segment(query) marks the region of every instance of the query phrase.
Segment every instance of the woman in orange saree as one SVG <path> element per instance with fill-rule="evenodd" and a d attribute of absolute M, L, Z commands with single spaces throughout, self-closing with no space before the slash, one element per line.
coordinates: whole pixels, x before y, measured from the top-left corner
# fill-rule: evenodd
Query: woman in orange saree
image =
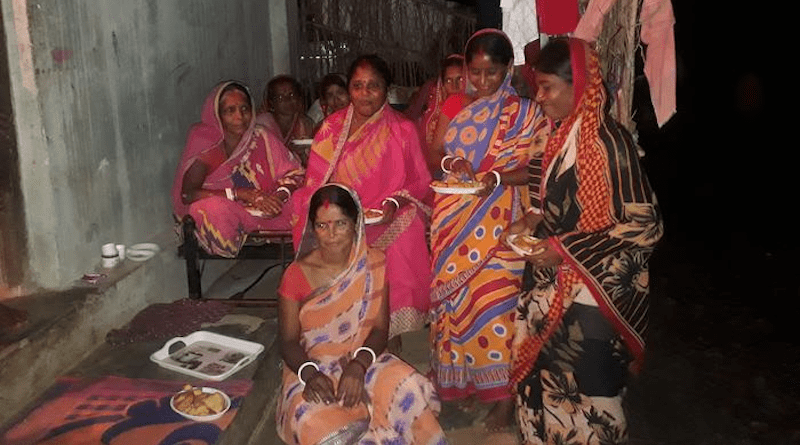
<path fill-rule="evenodd" d="M 286 270 L 279 289 L 280 335 L 284 363 L 283 382 L 276 414 L 278 433 L 284 442 L 295 445 L 373 443 L 445 444 L 445 437 L 437 419 L 440 405 L 432 384 L 409 365 L 385 350 L 389 321 L 385 255 L 367 246 L 363 210 L 355 192 L 337 184 L 328 184 L 317 191 L 310 199 L 308 219 L 296 260 Z"/>
<path fill-rule="evenodd" d="M 507 37 L 500 30 L 484 29 L 476 33 L 467 43 L 465 52 L 467 92 L 453 96 L 445 102 L 438 132 L 442 142 L 434 148 L 440 164 L 451 180 L 460 176 L 483 181 L 486 186 L 484 196 L 436 193 L 431 228 L 431 246 L 433 254 L 432 312 L 431 333 L 433 346 L 432 369 L 438 393 L 445 400 L 464 399 L 475 395 L 483 403 L 494 403 L 485 424 L 490 429 L 504 428 L 513 423 L 513 399 L 508 390 L 508 379 L 514 311 L 520 289 L 525 260 L 498 241 L 509 223 L 521 215 L 521 190 L 512 180 L 526 166 L 534 144 L 534 131 L 537 117 L 536 110 L 528 99 L 520 98 L 512 86 L 513 49 Z"/>
<path fill-rule="evenodd" d="M 390 301 L 390 339 L 400 339 L 399 334 L 423 329 L 430 304 L 430 258 L 425 235 L 429 207 L 424 204 L 431 179 L 425 162 L 416 125 L 387 104 L 387 92 L 392 78 L 385 61 L 373 55 L 359 57 L 352 65 L 348 76 L 351 101 L 350 106 L 327 117 L 315 137 L 309 158 L 305 185 L 293 195 L 295 246 L 306 219 L 309 198 L 318 188 L 329 182 L 345 184 L 356 191 L 368 212 L 380 211 L 382 215 L 372 219 L 366 227 L 367 244 L 386 253 Z"/>

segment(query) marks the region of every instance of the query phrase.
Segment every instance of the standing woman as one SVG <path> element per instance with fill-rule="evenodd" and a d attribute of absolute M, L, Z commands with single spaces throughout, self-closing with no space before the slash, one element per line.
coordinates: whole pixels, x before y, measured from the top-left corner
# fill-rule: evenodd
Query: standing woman
<path fill-rule="evenodd" d="M 543 241 L 535 254 L 527 258 L 534 268 L 535 287 L 520 298 L 514 344 L 514 358 L 511 382 L 517 397 L 519 422 L 526 444 L 550 443 L 558 437 L 570 437 L 573 444 L 625 443 L 627 439 L 627 426 L 621 403 L 627 375 L 640 368 L 644 349 L 643 335 L 647 324 L 648 292 L 648 259 L 664 230 L 658 205 L 638 158 L 637 148 L 630 134 L 608 114 L 607 94 L 601 78 L 597 54 L 586 42 L 576 39 L 552 40 L 543 48 L 536 64 L 537 99 L 549 121 L 552 132 L 542 158 L 535 158 L 530 165 L 530 206 L 525 217 L 511 226 L 508 233 L 532 233 Z"/>
<path fill-rule="evenodd" d="M 498 241 L 500 236 L 510 223 L 522 214 L 520 185 L 527 179 L 525 167 L 533 150 L 536 111 L 529 99 L 519 98 L 512 86 L 513 48 L 507 36 L 499 30 L 484 29 L 474 34 L 467 43 L 465 52 L 467 92 L 451 96 L 444 104 L 433 148 L 436 162 L 445 173 L 481 179 L 487 187 L 483 196 L 436 194 L 431 229 L 431 244 L 433 255 L 432 312 L 431 335 L 433 347 L 432 370 L 439 394 L 444 400 L 464 399 L 475 395 L 481 402 L 494 404 L 485 422 L 488 429 L 503 428 L 513 423 L 513 399 L 508 390 L 508 380 L 514 313 L 523 275 L 524 259 Z"/>
<path fill-rule="evenodd" d="M 453 95 L 464 92 L 464 57 L 459 54 L 451 54 L 444 59 L 435 87 L 430 90 L 425 109 L 419 121 L 421 135 L 425 138 L 425 153 L 431 174 L 440 173 L 438 161 L 432 159 L 436 157 L 431 155 L 430 149 L 434 141 L 437 127 L 442 110 L 442 106 L 447 99 Z"/>
<path fill-rule="evenodd" d="M 425 239 L 425 223 L 430 209 L 423 202 L 429 191 L 430 175 L 426 166 L 416 125 L 391 107 L 387 101 L 387 94 L 391 81 L 391 74 L 385 61 L 376 55 L 366 55 L 358 57 L 351 65 L 348 76 L 348 85 L 351 102 L 347 107 L 328 116 L 317 133 L 309 156 L 308 171 L 305 184 L 293 198 L 295 237 L 295 245 L 299 239 L 299 230 L 304 226 L 309 198 L 320 187 L 329 182 L 341 183 L 355 190 L 366 210 L 381 211 L 382 215 L 371 221 L 366 228 L 368 246 L 382 250 L 386 254 L 390 309 L 390 350 L 399 350 L 399 334 L 422 329 L 430 306 L 430 258 Z"/>

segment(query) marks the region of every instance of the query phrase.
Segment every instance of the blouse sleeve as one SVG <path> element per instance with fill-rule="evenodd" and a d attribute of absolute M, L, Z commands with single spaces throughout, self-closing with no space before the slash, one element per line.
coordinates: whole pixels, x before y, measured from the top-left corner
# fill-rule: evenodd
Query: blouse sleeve
<path fill-rule="evenodd" d="M 301 301 L 311 293 L 312 289 L 301 267 L 296 262 L 289 265 L 289 266 L 284 272 L 278 291 L 280 297 L 296 301 Z"/>
<path fill-rule="evenodd" d="M 466 103 L 467 99 L 466 95 L 462 93 L 451 95 L 442 105 L 442 114 L 446 116 L 451 120 L 463 109 Z"/>

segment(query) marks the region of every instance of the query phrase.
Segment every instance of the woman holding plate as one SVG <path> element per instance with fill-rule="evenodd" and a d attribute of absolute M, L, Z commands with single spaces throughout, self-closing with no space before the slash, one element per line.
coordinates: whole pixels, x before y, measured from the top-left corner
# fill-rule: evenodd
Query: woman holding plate
<path fill-rule="evenodd" d="M 202 108 L 201 121 L 192 126 L 173 182 L 172 199 L 175 217 L 180 220 L 190 214 L 197 224 L 197 240 L 208 253 L 235 258 L 245 241 L 247 234 L 259 230 L 290 230 L 290 210 L 285 204 L 294 190 L 302 183 L 304 170 L 278 138 L 254 121 L 253 114 L 253 101 L 248 89 L 238 82 L 228 81 L 219 84 L 209 93 Z"/>
<path fill-rule="evenodd" d="M 349 70 L 348 85 L 351 102 L 347 107 L 328 116 L 317 133 L 310 153 L 305 185 L 295 193 L 293 200 L 296 246 L 306 218 L 309 198 L 320 187 L 332 181 L 343 184 L 357 191 L 369 217 L 366 232 L 369 246 L 383 251 L 386 255 L 390 302 L 390 349 L 397 350 L 401 333 L 423 329 L 430 303 L 430 258 L 425 237 L 425 222 L 430 210 L 423 202 L 428 193 L 431 177 L 426 166 L 416 125 L 387 104 L 387 94 L 391 81 L 391 74 L 385 61 L 376 55 L 366 55 L 356 59 Z"/>
<path fill-rule="evenodd" d="M 514 243 L 516 238 L 531 233 L 542 240 L 527 258 L 534 268 L 534 287 L 520 297 L 515 333 L 511 388 L 517 395 L 519 423 L 525 443 L 549 443 L 553 437 L 569 437 L 572 444 L 627 443 L 627 426 L 622 404 L 627 377 L 641 367 L 644 350 L 643 334 L 647 324 L 648 292 L 648 259 L 664 231 L 659 208 L 642 166 L 631 134 L 608 114 L 608 96 L 601 77 L 597 53 L 580 39 L 558 39 L 550 41 L 542 50 L 536 63 L 537 101 L 542 106 L 552 133 L 542 156 L 530 161 L 530 206 L 524 218 L 512 224 L 507 241 Z"/>
<path fill-rule="evenodd" d="M 523 273 L 524 259 L 499 241 L 500 236 L 510 223 L 522 214 L 520 186 L 528 178 L 525 169 L 532 152 L 543 142 L 534 138 L 537 123 L 544 120 L 530 101 L 519 97 L 512 86 L 513 48 L 507 36 L 499 30 L 483 29 L 474 34 L 466 44 L 465 55 L 466 92 L 451 96 L 443 105 L 433 154 L 446 175 L 444 183 L 437 183 L 431 232 L 431 249 L 433 253 L 432 316 L 431 332 L 433 347 L 432 369 L 439 394 L 445 400 L 464 399 L 474 396 L 482 402 L 494 404 L 485 422 L 488 429 L 500 429 L 513 424 L 513 399 L 508 387 L 513 319 Z M 463 194 L 469 187 L 453 187 L 453 183 L 465 179 L 476 181 L 473 194 Z"/>

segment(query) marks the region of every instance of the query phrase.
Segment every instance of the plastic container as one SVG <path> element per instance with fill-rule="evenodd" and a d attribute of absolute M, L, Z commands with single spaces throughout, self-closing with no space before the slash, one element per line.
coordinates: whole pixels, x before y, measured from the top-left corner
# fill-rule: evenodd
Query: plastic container
<path fill-rule="evenodd" d="M 213 381 L 222 381 L 239 371 L 253 361 L 264 349 L 263 345 L 256 343 L 206 331 L 197 331 L 185 337 L 175 337 L 166 342 L 162 348 L 150 355 L 150 359 L 161 367 L 201 379 Z M 170 348 L 179 343 L 185 344 L 173 353 L 169 352 Z"/>

